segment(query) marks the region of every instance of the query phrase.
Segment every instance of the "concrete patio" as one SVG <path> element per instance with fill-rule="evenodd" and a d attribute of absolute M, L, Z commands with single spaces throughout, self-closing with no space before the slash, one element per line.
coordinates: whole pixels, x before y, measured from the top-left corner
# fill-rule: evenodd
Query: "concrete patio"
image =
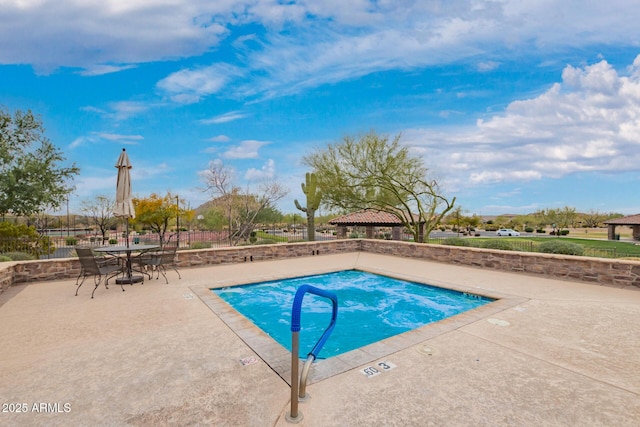
<path fill-rule="evenodd" d="M 476 311 L 422 328 L 419 342 L 411 332 L 369 349 L 369 359 L 354 357 L 348 369 L 326 369 L 332 360 L 320 361 L 311 371 L 318 371 L 307 389 L 312 398 L 299 404 L 305 426 L 639 426 L 640 422 L 640 289 L 617 288 L 360 252 L 185 269 L 181 280 L 170 270 L 168 285 L 162 278 L 131 286 L 99 288 L 91 301 L 92 285 L 85 283 L 75 298 L 74 279 L 14 286 L 0 296 L 0 426 L 168 425 L 229 426 L 288 426 L 285 416 L 290 407 L 290 386 L 271 365 L 285 362 L 268 360 L 258 343 L 245 343 L 246 331 L 259 336 L 252 326 L 231 320 L 214 312 L 215 300 L 207 288 L 351 268 L 377 272 L 478 293 L 502 296 L 501 300 Z M 394 368 L 368 378 L 361 370 L 384 361 Z"/>

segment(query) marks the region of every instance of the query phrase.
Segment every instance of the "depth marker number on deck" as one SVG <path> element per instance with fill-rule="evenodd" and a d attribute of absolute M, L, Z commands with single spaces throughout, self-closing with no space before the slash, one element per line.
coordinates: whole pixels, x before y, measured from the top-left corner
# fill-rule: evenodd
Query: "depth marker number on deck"
<path fill-rule="evenodd" d="M 249 365 L 256 363 L 257 363 L 257 358 L 250 356 L 251 357 L 246 357 L 242 359 L 240 359 L 240 363 L 244 366 Z"/>
<path fill-rule="evenodd" d="M 369 366 L 359 371 L 368 378 L 378 375 L 382 373 L 393 369 L 397 367 L 394 363 L 387 361 L 381 361 L 376 364 L 376 366 Z"/>

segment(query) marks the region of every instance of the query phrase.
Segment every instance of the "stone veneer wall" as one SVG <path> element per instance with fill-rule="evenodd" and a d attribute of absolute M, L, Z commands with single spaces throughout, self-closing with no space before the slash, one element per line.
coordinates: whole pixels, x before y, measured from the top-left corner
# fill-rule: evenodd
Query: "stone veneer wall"
<path fill-rule="evenodd" d="M 360 250 L 360 240 L 355 239 L 321 242 L 306 242 L 286 244 L 263 245 L 226 248 L 187 250 L 178 250 L 176 261 L 178 268 L 184 268 L 212 265 L 282 259 L 317 255 L 356 252 Z M 62 258 L 58 259 L 5 262 L 0 263 L 0 294 L 11 285 L 30 282 L 76 278 L 80 272 L 80 264 L 78 258 Z"/>
<path fill-rule="evenodd" d="M 434 261 L 503 271 L 541 275 L 555 278 L 588 282 L 606 285 L 627 286 L 633 286 L 640 289 L 640 261 L 598 258 L 513 251 L 505 251 L 476 248 L 388 241 L 378 240 L 362 240 L 361 251 Z"/>
<path fill-rule="evenodd" d="M 633 261 L 496 250 L 369 239 L 346 239 L 343 240 L 235 247 L 231 248 L 207 249 L 178 251 L 177 256 L 177 265 L 181 268 L 223 264 L 283 259 L 308 256 L 354 252 L 359 251 L 427 260 L 457 265 L 461 265 L 536 275 L 608 285 L 640 287 L 640 261 Z M 0 293 L 13 284 L 73 278 L 78 276 L 80 269 L 79 261 L 75 258 L 0 263 Z"/>

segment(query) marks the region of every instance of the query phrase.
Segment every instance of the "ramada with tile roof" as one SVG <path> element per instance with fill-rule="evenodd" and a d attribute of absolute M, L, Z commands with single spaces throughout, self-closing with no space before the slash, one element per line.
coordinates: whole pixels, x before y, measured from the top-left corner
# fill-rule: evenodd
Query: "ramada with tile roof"
<path fill-rule="evenodd" d="M 365 209 L 329 220 L 329 224 L 337 225 L 337 238 L 345 238 L 347 227 L 352 226 L 362 226 L 366 228 L 366 238 L 374 238 L 375 227 L 390 227 L 392 231 L 391 235 L 393 240 L 401 240 L 401 232 L 403 225 L 402 221 L 396 216 L 388 212 L 380 211 L 372 209 Z M 424 228 L 424 221 L 420 225 L 422 231 Z"/>
<path fill-rule="evenodd" d="M 615 240 L 615 230 L 616 226 L 628 226 L 632 228 L 632 235 L 634 240 L 640 240 L 640 214 L 631 215 L 606 221 L 603 223 L 608 225 L 608 240 Z"/>

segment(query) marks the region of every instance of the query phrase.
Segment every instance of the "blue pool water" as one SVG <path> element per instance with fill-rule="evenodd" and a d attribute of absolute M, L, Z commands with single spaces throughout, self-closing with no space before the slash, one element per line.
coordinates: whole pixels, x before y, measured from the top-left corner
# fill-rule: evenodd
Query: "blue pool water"
<path fill-rule="evenodd" d="M 298 287 L 308 284 L 337 294 L 339 304 L 337 321 L 334 331 L 319 354 L 319 358 L 328 358 L 475 308 L 493 301 L 488 298 L 396 279 L 357 270 L 347 270 L 339 272 L 216 289 L 212 290 L 240 313 L 252 321 L 266 333 L 286 348 L 291 350 L 291 313 L 293 300 Z M 330 322 L 332 305 L 330 300 L 311 294 L 305 294 L 301 312 L 300 357 L 305 359 Z"/>

